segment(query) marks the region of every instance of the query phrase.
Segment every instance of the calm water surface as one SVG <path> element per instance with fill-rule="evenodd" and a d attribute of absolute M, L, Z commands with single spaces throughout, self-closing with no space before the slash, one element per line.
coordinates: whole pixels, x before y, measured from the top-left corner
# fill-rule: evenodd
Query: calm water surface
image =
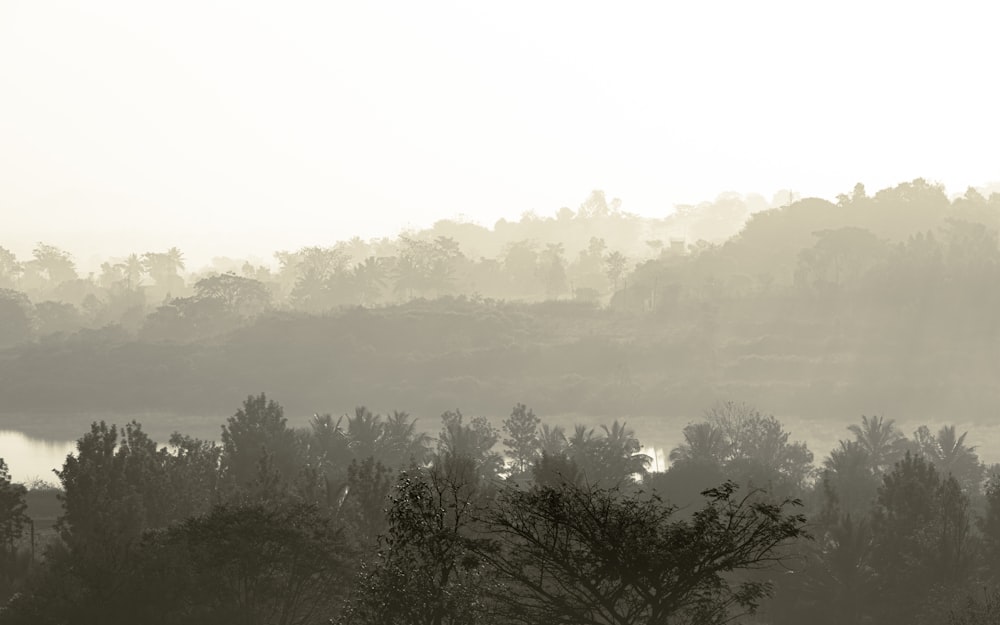
<path fill-rule="evenodd" d="M 33 438 L 17 431 L 0 430 L 0 458 L 4 459 L 11 474 L 12 480 L 16 482 L 28 482 L 39 479 L 52 483 L 58 483 L 58 478 L 52 473 L 53 469 L 61 468 L 68 454 L 75 451 L 75 441 L 57 441 Z"/>

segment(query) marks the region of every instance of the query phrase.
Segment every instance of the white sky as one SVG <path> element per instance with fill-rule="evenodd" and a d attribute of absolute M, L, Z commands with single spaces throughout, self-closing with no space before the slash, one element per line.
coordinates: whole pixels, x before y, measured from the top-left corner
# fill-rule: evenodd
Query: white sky
<path fill-rule="evenodd" d="M 85 264 L 89 254 L 115 255 L 179 245 L 192 260 L 214 254 L 248 255 L 360 235 L 367 238 L 461 214 L 486 225 L 531 209 L 550 215 L 561 206 L 577 207 L 595 187 L 623 200 L 623 209 L 647 215 L 666 215 L 674 204 L 710 200 L 723 191 L 757 192 L 769 197 L 780 188 L 830 198 L 862 181 L 872 190 L 923 176 L 956 192 L 1000 178 L 996 17 L 988 2 L 652 2 L 648 3 L 359 1 L 289 2 L 0 0 L 0 244 L 26 256 L 37 239 L 68 247 Z"/>

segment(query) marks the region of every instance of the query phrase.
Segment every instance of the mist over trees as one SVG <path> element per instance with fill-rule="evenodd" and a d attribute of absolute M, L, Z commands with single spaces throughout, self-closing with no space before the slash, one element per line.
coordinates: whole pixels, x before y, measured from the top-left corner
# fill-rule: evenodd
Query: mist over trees
<path fill-rule="evenodd" d="M 21 427 L 79 441 L 55 475 L 58 484 L 18 484 L 0 459 L 0 623 L 575 623 L 990 623 L 1000 614 L 1000 473 L 988 442 L 1000 394 L 1000 195 L 971 190 L 950 199 L 941 187 L 919 179 L 871 194 L 860 184 L 833 202 L 784 194 L 769 205 L 763 198 L 727 195 L 658 220 L 637 217 L 596 191 L 577 209 L 484 227 L 450 220 L 388 240 L 351 239 L 275 253 L 273 266 L 226 258 L 209 270 L 192 269 L 182 250 L 136 251 L 83 276 L 71 252 L 40 242 L 27 259 L 0 248 L 0 414 Z M 669 439 L 665 467 L 655 447 Z M 236 408 L 233 399 L 262 387 Z"/>
<path fill-rule="evenodd" d="M 815 418 L 864 413 L 888 405 L 921 419 L 958 411 L 970 422 L 990 417 L 1000 395 L 997 338 L 1000 301 L 993 287 L 1000 271 L 1000 195 L 971 190 L 951 200 L 940 187 L 919 179 L 871 194 L 860 184 L 834 202 L 785 194 L 769 209 L 761 198 L 723 195 L 714 202 L 681 209 L 663 220 L 639 218 L 596 191 L 578 208 L 544 218 L 528 213 L 519 222 L 499 222 L 491 229 L 450 220 L 394 239 L 341 241 L 329 246 L 276 252 L 274 267 L 227 260 L 230 271 L 189 272 L 181 249 L 139 253 L 103 264 L 100 273 L 80 277 L 70 253 L 40 243 L 29 260 L 0 250 L 0 389 L 9 413 L 148 410 L 185 414 L 223 414 L 231 393 L 250 382 L 287 396 L 292 413 L 309 414 L 315 406 L 376 397 L 384 409 L 398 404 L 431 414 L 455 405 L 496 413 L 514 396 L 545 412 L 620 417 L 694 413 L 718 397 L 740 397 L 782 413 Z"/>
<path fill-rule="evenodd" d="M 431 439 L 405 411 L 382 416 L 362 406 L 338 418 L 316 414 L 307 427 L 289 427 L 282 405 L 261 393 L 249 396 L 221 427 L 219 443 L 176 433 L 161 447 L 134 420 L 123 427 L 95 421 L 57 472 L 58 486 L 14 484 L 0 460 L 0 600 L 0 623 L 483 623 L 773 623 L 980 623 L 996 607 L 1000 535 L 1000 467 L 983 465 L 965 433 L 948 424 L 935 432 L 922 425 L 908 437 L 886 418 L 865 415 L 843 429 L 847 436 L 820 461 L 773 416 L 739 400 L 716 403 L 689 424 L 665 471 L 655 472 L 631 428 L 619 422 L 593 429 L 577 424 L 570 435 L 518 402 L 498 431 L 483 417 L 468 418 L 458 410 L 442 413 L 440 435 Z M 30 494 L 59 499 L 58 518 L 51 531 L 37 534 L 26 500 Z"/>
<path fill-rule="evenodd" d="M 274 251 L 272 265 L 256 265 L 247 260 L 216 259 L 212 268 L 187 273 L 184 253 L 178 248 L 133 254 L 104 262 L 98 272 L 80 276 L 71 252 L 38 242 L 30 259 L 19 259 L 9 250 L 0 247 L 0 288 L 23 292 L 32 304 L 24 310 L 29 325 L 5 338 L 2 346 L 56 333 L 116 324 L 148 338 L 188 340 L 227 331 L 272 309 L 322 313 L 342 307 L 381 305 L 451 295 L 523 301 L 562 299 L 607 300 L 637 260 L 656 257 L 665 250 L 684 252 L 684 241 L 721 241 L 736 232 L 751 213 L 768 207 L 760 196 L 721 195 L 715 202 L 679 207 L 675 213 L 663 219 L 642 218 L 622 211 L 620 199 L 608 200 L 602 191 L 596 191 L 575 211 L 565 208 L 549 219 L 527 212 L 519 222 L 498 221 L 492 228 L 444 219 L 425 231 L 406 232 L 393 239 L 362 240 L 357 237 L 321 247 Z M 15 306 L 15 294 L 5 293 L 4 304 Z"/>

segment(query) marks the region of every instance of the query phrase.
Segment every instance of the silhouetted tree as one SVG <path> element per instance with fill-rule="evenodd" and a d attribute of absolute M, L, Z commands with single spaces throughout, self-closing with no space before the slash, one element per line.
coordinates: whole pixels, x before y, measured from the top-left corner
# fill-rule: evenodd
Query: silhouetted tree
<path fill-rule="evenodd" d="M 62 484 L 63 513 L 56 524 L 66 552 L 55 552 L 51 560 L 78 588 L 79 596 L 72 599 L 80 623 L 117 622 L 116 617 L 103 620 L 100 615 L 114 602 L 127 586 L 135 564 L 132 557 L 144 530 L 163 527 L 178 519 L 177 492 L 171 490 L 172 482 L 168 477 L 168 453 L 150 440 L 135 421 L 127 425 L 120 434 L 116 426 L 102 422 L 93 424 L 90 431 L 77 441 L 76 455 L 68 455 L 63 467 L 57 474 Z"/>
<path fill-rule="evenodd" d="M 241 625 L 315 625 L 328 622 L 330 615 L 344 595 L 343 588 L 350 577 L 351 561 L 342 531 L 314 506 L 303 504 L 268 505 L 257 503 L 214 507 L 208 514 L 190 518 L 169 529 L 147 537 L 144 547 L 145 564 L 139 577 L 132 582 L 130 600 L 145 607 L 145 622 Z"/>
<path fill-rule="evenodd" d="M 282 274 L 285 280 L 294 284 L 290 296 L 292 303 L 299 309 L 314 313 L 328 310 L 335 304 L 337 295 L 335 290 L 347 268 L 348 260 L 344 251 L 336 248 L 322 247 L 305 247 L 292 254 L 284 252 L 277 255 L 282 265 Z"/>
<path fill-rule="evenodd" d="M 523 404 L 518 403 L 513 409 L 510 416 L 503 423 L 504 430 L 509 437 L 503 440 L 508 455 L 513 461 L 513 473 L 518 474 L 523 474 L 537 458 L 540 452 L 539 450 L 538 427 L 541 421 L 534 413 Z"/>
<path fill-rule="evenodd" d="M 845 441 L 841 440 L 839 448 L 832 450 L 829 457 L 824 460 L 824 468 L 821 478 L 821 484 L 827 505 L 831 510 L 851 516 L 856 520 L 860 520 L 868 513 L 874 501 L 880 479 L 873 471 L 870 455 L 858 441 Z"/>
<path fill-rule="evenodd" d="M 207 513 L 212 506 L 221 503 L 220 480 L 221 458 L 223 449 L 213 442 L 202 440 L 175 432 L 170 436 L 169 443 L 172 450 L 170 455 L 166 457 L 167 475 L 172 491 L 179 493 L 173 512 L 175 518 L 187 518 Z"/>
<path fill-rule="evenodd" d="M 633 480 L 635 476 L 645 477 L 648 465 L 653 461 L 650 456 L 640 453 L 641 445 L 633 430 L 627 427 L 626 423 L 619 423 L 616 419 L 611 426 L 601 425 L 605 435 L 599 441 L 599 453 L 600 461 L 597 466 L 599 470 L 594 474 L 595 484 L 615 485 L 620 484 Z"/>
<path fill-rule="evenodd" d="M 16 287 L 20 276 L 23 270 L 14 253 L 0 245 L 0 289 L 12 289 Z"/>
<path fill-rule="evenodd" d="M 430 438 L 427 434 L 417 431 L 416 419 L 411 418 L 407 412 L 399 411 L 393 411 L 386 419 L 383 425 L 383 433 L 382 442 L 390 467 L 399 467 L 410 464 L 422 465 L 428 461 L 430 454 Z"/>
<path fill-rule="evenodd" d="M 917 452 L 923 454 L 935 467 L 941 475 L 953 475 L 966 492 L 975 493 L 979 491 L 985 470 L 975 453 L 975 447 L 965 446 L 966 432 L 959 436 L 954 425 L 946 425 L 941 427 L 936 435 L 932 434 L 926 426 L 921 426 L 914 434 L 914 441 Z"/>
<path fill-rule="evenodd" d="M 242 277 L 230 272 L 211 276 L 200 280 L 193 285 L 198 299 L 220 302 L 222 313 L 244 319 L 252 318 L 271 308 L 271 294 L 266 285 L 254 279 Z"/>
<path fill-rule="evenodd" d="M 7 463 L 0 457 L 0 548 L 2 548 L 5 559 L 14 556 L 16 541 L 22 536 L 24 528 L 29 521 L 26 512 L 27 507 L 26 500 L 27 488 L 22 484 L 12 483 Z"/>
<path fill-rule="evenodd" d="M 718 450 L 710 453 L 724 453 L 721 462 L 724 471 L 729 478 L 745 480 L 757 487 L 781 488 L 786 493 L 797 492 L 804 484 L 812 469 L 813 456 L 804 443 L 788 441 L 790 436 L 783 428 L 780 422 L 771 415 L 763 415 L 751 405 L 741 402 L 726 401 L 718 404 L 706 412 L 706 426 L 689 426 L 692 437 L 701 438 L 699 445 L 710 445 Z M 677 453 L 683 455 L 693 453 L 682 445 Z M 721 432 L 721 438 L 714 432 L 713 428 Z"/>
<path fill-rule="evenodd" d="M 102 276 L 107 286 L 120 281 L 124 281 L 124 286 L 127 291 L 136 291 L 141 285 L 142 274 L 146 271 L 142 258 L 132 252 L 124 261 L 111 265 L 106 264 L 102 266 L 103 273 Z"/>
<path fill-rule="evenodd" d="M 365 549 L 375 546 L 377 538 L 388 530 L 385 510 L 388 503 L 388 498 L 394 484 L 394 475 L 392 469 L 386 467 L 371 457 L 361 461 L 353 460 L 347 470 L 347 487 L 341 500 L 336 503 L 338 507 L 337 515 L 351 528 L 351 533 L 360 546 Z"/>
<path fill-rule="evenodd" d="M 0 288 L 0 347 L 7 347 L 30 339 L 32 334 L 33 308 L 30 301 L 26 295 L 20 292 L 9 289 Z"/>
<path fill-rule="evenodd" d="M 356 265 L 353 271 L 362 304 L 370 305 L 379 301 L 386 283 L 388 273 L 385 260 L 371 256 Z"/>
<path fill-rule="evenodd" d="M 438 439 L 437 450 L 437 463 L 446 465 L 461 458 L 470 459 L 478 477 L 488 480 L 496 478 L 503 470 L 503 459 L 501 454 L 492 450 L 500 440 L 500 433 L 483 417 L 474 418 L 466 424 L 462 413 L 457 410 L 442 413 L 443 427 Z"/>
<path fill-rule="evenodd" d="M 624 255 L 617 251 L 609 254 L 605 259 L 606 271 L 609 279 L 614 287 L 615 291 L 619 290 L 619 283 L 624 275 L 628 261 Z"/>
<path fill-rule="evenodd" d="M 901 457 L 904 450 L 904 437 L 894 425 L 894 420 L 886 420 L 881 416 L 874 415 L 870 417 L 863 415 L 861 425 L 853 424 L 848 426 L 861 450 L 867 454 L 870 466 L 874 474 L 880 476 L 896 462 Z"/>
<path fill-rule="evenodd" d="M 549 243 L 540 256 L 540 267 L 542 281 L 545 286 L 546 296 L 551 299 L 557 298 L 566 292 L 567 286 L 567 280 L 564 255 L 564 245 L 560 244 Z"/>
<path fill-rule="evenodd" d="M 950 477 L 942 482 L 934 466 L 918 455 L 907 454 L 896 464 L 894 470 L 884 476 L 873 518 L 874 549 L 872 562 L 883 584 L 880 605 L 880 623 L 911 623 L 934 589 L 956 589 L 968 578 L 971 562 L 968 502 L 956 480 Z"/>
<path fill-rule="evenodd" d="M 176 293 L 183 288 L 184 282 L 178 273 L 185 268 L 183 254 L 177 247 L 173 247 L 162 253 L 149 252 L 142 256 L 142 267 L 154 281 L 158 290 L 164 293 Z"/>
<path fill-rule="evenodd" d="M 248 396 L 243 405 L 227 422 L 222 428 L 222 448 L 221 465 L 222 477 L 225 488 L 258 496 L 271 496 L 277 493 L 276 489 L 281 482 L 287 484 L 296 478 L 300 464 L 295 433 L 288 427 L 283 408 L 273 400 L 268 400 L 265 393 L 255 396 Z"/>
<path fill-rule="evenodd" d="M 535 488 L 529 491 L 506 489 L 488 520 L 495 544 L 479 551 L 505 583 L 496 599 L 512 622 L 612 624 L 687 622 L 708 624 L 730 622 L 736 610 L 752 612 L 769 590 L 769 584 L 750 581 L 734 584 L 729 576 L 733 571 L 767 566 L 779 560 L 783 544 L 804 534 L 805 517 L 789 510 L 798 502 L 761 503 L 753 492 L 740 497 L 732 483 L 704 492 L 708 503 L 688 520 L 674 520 L 675 509 L 654 498 L 638 498 L 613 490 L 582 488 L 565 481 L 560 485 Z"/>
<path fill-rule="evenodd" d="M 54 246 L 39 242 L 32 252 L 33 260 L 27 262 L 24 267 L 42 275 L 49 285 L 53 287 L 63 282 L 76 279 L 77 277 L 76 267 L 69 253 Z"/>
<path fill-rule="evenodd" d="M 483 599 L 494 580 L 489 577 L 475 551 L 477 538 L 474 526 L 485 502 L 477 495 L 478 483 L 472 460 L 466 455 L 455 461 L 470 465 L 466 471 L 447 471 L 438 466 L 423 470 L 417 469 L 401 473 L 390 497 L 387 532 L 381 541 L 378 556 L 363 569 L 342 622 L 352 625 L 453 625 L 491 622 L 489 615 L 493 612 Z"/>
<path fill-rule="evenodd" d="M 561 455 L 565 453 L 568 445 L 564 430 L 562 426 L 557 426 L 551 427 L 547 424 L 542 423 L 538 432 L 539 449 L 541 453 L 546 453 L 550 455 Z"/>
<path fill-rule="evenodd" d="M 730 444 L 726 438 L 725 433 L 719 425 L 709 422 L 687 424 L 683 430 L 684 442 L 670 452 L 669 459 L 672 463 L 691 462 L 714 462 L 720 465 L 730 456 Z"/>
<path fill-rule="evenodd" d="M 987 483 L 985 490 L 985 513 L 979 520 L 978 526 L 983 542 L 983 556 L 982 560 L 985 566 L 985 572 L 988 578 L 995 583 L 1000 582 L 1000 476 L 993 474 Z"/>

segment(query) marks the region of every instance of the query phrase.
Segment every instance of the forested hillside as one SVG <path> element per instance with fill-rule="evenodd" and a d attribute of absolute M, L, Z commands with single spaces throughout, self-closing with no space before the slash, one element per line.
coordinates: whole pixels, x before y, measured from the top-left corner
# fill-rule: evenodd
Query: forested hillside
<path fill-rule="evenodd" d="M 596 193 L 581 209 L 487 229 L 453 224 L 383 242 L 352 241 L 276 254 L 277 269 L 246 264 L 234 271 L 183 273 L 183 254 L 177 249 L 106 262 L 101 276 L 80 277 L 69 253 L 41 244 L 30 261 L 0 252 L 0 407 L 6 425 L 59 438 L 82 437 L 57 474 L 59 484 L 17 485 L 0 458 L 0 623 L 485 623 L 724 623 L 741 616 L 759 623 L 988 623 L 1000 604 L 1000 471 L 993 445 L 1000 394 L 1000 196 L 970 191 L 950 200 L 942 188 L 918 180 L 870 195 L 860 185 L 834 203 L 812 198 L 753 212 L 741 198 L 726 198 L 672 218 L 687 219 L 742 205 L 745 224 L 717 242 L 681 240 L 672 230 L 647 239 L 652 222 L 628 215 Z M 521 238 L 528 233 L 576 232 L 565 241 Z M 233 415 L 233 397 L 248 397 Z"/>
<path fill-rule="evenodd" d="M 516 225 L 519 235 L 568 232 L 567 244 L 530 238 L 514 242 L 501 224 L 493 230 L 471 227 L 402 236 L 376 255 L 378 244 L 358 241 L 279 254 L 280 271 L 246 265 L 240 272 L 182 276 L 180 250 L 130 257 L 98 277 L 79 278 L 68 253 L 40 246 L 34 259 L 20 263 L 9 254 L 2 267 L 0 391 L 7 414 L 126 414 L 221 415 L 234 394 L 261 387 L 283 396 L 292 414 L 345 410 L 371 397 L 383 411 L 401 406 L 430 415 L 458 405 L 496 415 L 517 398 L 548 414 L 654 417 L 691 415 L 718 398 L 743 398 L 786 416 L 817 419 L 885 410 L 913 419 L 954 417 L 970 422 L 993 418 L 1000 395 L 1000 249 L 1000 194 L 985 197 L 973 189 L 950 201 L 942 188 L 918 180 L 868 195 L 860 185 L 834 203 L 812 198 L 754 213 L 738 233 L 718 244 L 648 240 L 646 257 L 625 256 L 606 242 L 638 242 L 642 236 L 609 225 L 651 226 L 595 195 L 577 211 L 546 219 L 530 217 Z M 729 206 L 748 207 L 719 200 L 684 216 L 693 225 Z M 463 249 L 505 250 L 499 256 L 472 258 Z"/>

